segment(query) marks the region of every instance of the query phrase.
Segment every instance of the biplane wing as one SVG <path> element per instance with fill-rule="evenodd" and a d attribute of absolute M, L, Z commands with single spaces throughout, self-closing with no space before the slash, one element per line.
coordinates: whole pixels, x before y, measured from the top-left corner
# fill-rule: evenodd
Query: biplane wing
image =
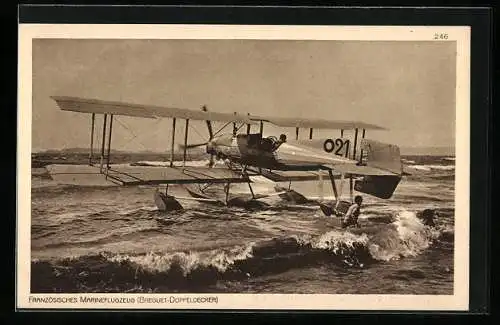
<path fill-rule="evenodd" d="M 91 186 L 126 186 L 147 185 L 180 184 L 231 183 L 245 183 L 249 182 L 249 175 L 253 175 L 253 172 L 247 175 L 225 168 L 191 167 L 165 167 L 143 166 L 119 165 L 111 165 L 106 170 L 101 171 L 99 166 L 53 164 L 46 167 L 53 180 L 60 184 L 68 185 Z"/>
<path fill-rule="evenodd" d="M 251 120 L 245 115 L 199 111 L 188 109 L 162 106 L 148 105 L 91 99 L 77 97 L 63 96 L 51 96 L 62 110 L 84 113 L 117 115 L 146 118 L 157 118 L 161 117 L 197 120 L 207 120 L 214 121 L 233 122 L 249 124 L 256 124 L 256 122 Z"/>
<path fill-rule="evenodd" d="M 256 121 L 262 121 L 266 122 L 282 127 L 304 128 L 315 129 L 339 129 L 352 130 L 356 129 L 377 130 L 387 130 L 380 126 L 379 126 L 358 121 L 348 121 L 336 120 L 296 118 L 274 117 L 257 116 L 249 115 L 250 119 Z"/>
<path fill-rule="evenodd" d="M 383 198 L 390 197 L 402 176 L 402 167 L 397 147 L 365 139 L 365 130 L 384 130 L 384 127 L 357 121 L 333 121 L 318 119 L 282 118 L 211 112 L 205 109 L 197 110 L 163 106 L 147 105 L 64 96 L 51 96 L 61 110 L 92 114 L 92 123 L 89 165 L 51 165 L 47 168 L 52 178 L 60 183 L 79 185 L 103 185 L 107 186 L 126 185 L 193 184 L 200 183 L 250 183 L 252 175 L 261 175 L 273 181 L 297 181 L 316 180 L 320 177 L 327 176 L 331 179 L 343 176 L 354 177 L 361 176 L 362 180 L 356 180 L 356 190 Z M 186 167 L 186 156 L 189 120 L 207 121 L 211 140 L 212 132 L 210 121 L 219 121 L 233 124 L 233 137 L 236 137 L 237 123 L 248 126 L 247 135 L 251 125 L 260 121 L 260 137 L 262 137 L 262 124 L 266 122 L 282 127 L 295 127 L 297 141 L 299 128 L 310 128 L 309 139 L 312 139 L 313 129 L 340 129 L 342 138 L 343 130 L 355 129 L 355 134 L 352 157 L 350 157 L 350 142 L 341 138 L 334 140 L 345 144 L 345 154 L 338 154 L 338 150 L 333 151 L 334 141 L 330 139 L 319 143 L 298 141 L 281 143 L 277 151 L 273 153 L 274 165 L 269 168 L 248 168 L 249 162 L 243 162 L 241 168 Z M 170 165 L 159 168 L 151 166 L 113 165 L 109 164 L 113 115 L 119 115 L 143 118 L 171 118 L 173 122 L 170 159 Z M 183 166 L 173 165 L 176 119 L 185 119 L 184 153 Z M 102 144 L 100 151 L 100 167 L 94 166 L 92 162 L 95 114 L 100 114 L 104 116 Z M 358 129 L 362 129 L 359 160 L 356 154 Z M 106 128 L 109 115 L 109 137 Z M 107 156 L 105 141 L 107 136 Z M 238 159 L 245 159 L 240 154 Z"/>

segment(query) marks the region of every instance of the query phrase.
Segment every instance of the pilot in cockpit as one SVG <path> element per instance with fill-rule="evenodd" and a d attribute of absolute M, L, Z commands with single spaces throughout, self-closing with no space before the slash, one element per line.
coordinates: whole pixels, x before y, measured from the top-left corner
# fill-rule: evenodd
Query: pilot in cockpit
<path fill-rule="evenodd" d="M 271 136 L 264 138 L 262 138 L 261 145 L 261 149 L 266 151 L 273 152 L 277 150 L 281 144 L 286 142 L 286 136 L 285 134 L 281 134 L 279 139 L 278 140 L 275 136 Z"/>
<path fill-rule="evenodd" d="M 273 151 L 277 150 L 281 144 L 285 143 L 287 139 L 286 135 L 285 134 L 281 134 L 279 140 L 277 140 L 274 144 Z"/>

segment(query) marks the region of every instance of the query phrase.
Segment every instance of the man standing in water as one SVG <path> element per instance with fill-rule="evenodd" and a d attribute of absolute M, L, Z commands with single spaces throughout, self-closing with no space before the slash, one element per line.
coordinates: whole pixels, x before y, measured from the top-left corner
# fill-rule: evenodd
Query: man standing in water
<path fill-rule="evenodd" d="M 347 227 L 352 226 L 361 227 L 358 223 L 358 218 L 360 213 L 360 209 L 362 202 L 362 197 L 358 195 L 354 198 L 355 203 L 351 205 L 342 220 L 342 228 L 346 228 Z"/>

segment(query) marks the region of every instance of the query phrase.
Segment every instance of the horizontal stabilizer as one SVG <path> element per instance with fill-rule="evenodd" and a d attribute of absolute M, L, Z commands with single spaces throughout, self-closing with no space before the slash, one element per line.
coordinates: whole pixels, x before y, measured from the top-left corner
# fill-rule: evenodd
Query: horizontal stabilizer
<path fill-rule="evenodd" d="M 391 176 L 365 176 L 361 179 L 355 181 L 354 189 L 359 192 L 365 193 L 383 199 L 387 199 L 391 198 L 393 194 L 401 179 L 401 177 L 396 175 Z"/>

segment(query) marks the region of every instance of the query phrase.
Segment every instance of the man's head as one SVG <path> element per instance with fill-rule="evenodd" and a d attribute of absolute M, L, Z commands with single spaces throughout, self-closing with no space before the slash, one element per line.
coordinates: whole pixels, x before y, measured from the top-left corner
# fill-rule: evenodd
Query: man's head
<path fill-rule="evenodd" d="M 435 210 L 431 209 L 425 209 L 421 214 L 421 218 L 422 218 L 425 225 L 431 226 L 435 226 L 434 220 L 437 216 L 438 218 L 438 214 Z"/>
<path fill-rule="evenodd" d="M 435 211 L 431 209 L 425 209 L 422 213 L 423 218 L 427 219 L 432 218 L 434 217 Z"/>
<path fill-rule="evenodd" d="M 363 196 L 357 195 L 354 200 L 356 204 L 361 205 L 363 200 L 362 197 Z"/>

